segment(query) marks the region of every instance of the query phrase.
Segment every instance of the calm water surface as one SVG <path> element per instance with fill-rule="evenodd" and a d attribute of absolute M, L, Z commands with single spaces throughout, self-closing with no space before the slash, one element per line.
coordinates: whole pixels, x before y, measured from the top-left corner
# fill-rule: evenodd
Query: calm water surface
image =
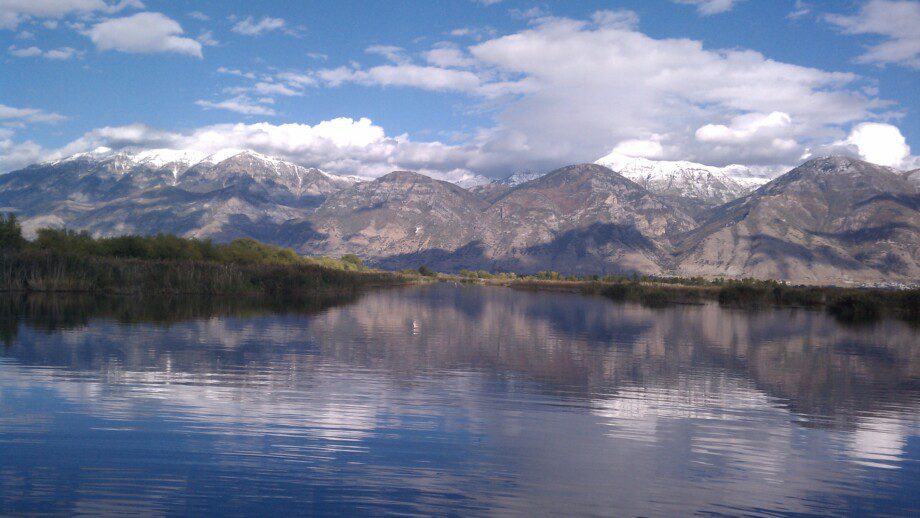
<path fill-rule="evenodd" d="M 521 292 L 510 289 L 437 285 L 380 291 L 277 309 L 236 301 L 132 301 L 21 299 L 0 304 L 0 416 L 0 515 L 25 513 L 174 515 L 386 513 L 480 515 L 652 515 L 699 514 L 792 515 L 920 514 L 920 329 L 894 320 L 859 326 L 841 324 L 822 312 L 792 309 L 724 310 L 715 305 L 648 308 L 577 295 Z"/>

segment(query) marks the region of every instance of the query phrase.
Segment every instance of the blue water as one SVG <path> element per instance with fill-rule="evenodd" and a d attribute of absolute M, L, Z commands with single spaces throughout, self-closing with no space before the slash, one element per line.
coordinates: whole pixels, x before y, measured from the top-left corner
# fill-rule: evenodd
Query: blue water
<path fill-rule="evenodd" d="M 730 310 L 713 305 L 649 308 L 574 294 L 536 293 L 500 288 L 437 285 L 384 290 L 295 306 L 224 303 L 16 300 L 0 307 L 5 347 L 0 344 L 0 514 L 287 515 L 315 514 L 594 515 L 908 515 L 920 513 L 920 328 L 893 319 L 859 325 L 837 321 L 822 312 L 796 309 Z"/>

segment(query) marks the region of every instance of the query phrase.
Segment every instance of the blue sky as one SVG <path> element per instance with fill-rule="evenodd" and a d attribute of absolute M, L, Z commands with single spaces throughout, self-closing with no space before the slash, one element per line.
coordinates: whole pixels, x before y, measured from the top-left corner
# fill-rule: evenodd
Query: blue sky
<path fill-rule="evenodd" d="M 544 169 L 596 159 L 612 151 L 655 159 L 687 159 L 714 165 L 739 164 L 778 171 L 814 154 L 849 153 L 900 168 L 920 167 L 909 148 L 920 149 L 920 1 L 650 0 L 595 2 L 471 1 L 307 2 L 107 0 L 0 0 L 0 125 L 0 170 L 11 170 L 30 163 L 101 146 L 140 148 L 179 147 L 211 152 L 224 147 L 250 148 L 329 170 L 375 176 L 400 166 L 446 176 L 469 174 L 502 176 L 519 169 Z"/>

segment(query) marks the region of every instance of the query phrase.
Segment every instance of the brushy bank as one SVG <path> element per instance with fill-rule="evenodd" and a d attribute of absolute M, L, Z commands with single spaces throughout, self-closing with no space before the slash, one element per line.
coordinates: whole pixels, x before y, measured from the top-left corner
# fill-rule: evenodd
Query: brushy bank
<path fill-rule="evenodd" d="M 0 290 L 12 292 L 85 292 L 131 294 L 173 293 L 178 294 L 227 294 L 250 293 L 285 294 L 314 290 L 352 289 L 363 286 L 407 283 L 406 276 L 365 268 L 357 256 L 345 256 L 340 259 L 303 257 L 288 249 L 270 246 L 251 239 L 239 239 L 227 244 L 167 235 L 94 238 L 85 233 L 54 229 L 41 229 L 33 242 L 25 241 L 14 216 L 0 217 Z"/>

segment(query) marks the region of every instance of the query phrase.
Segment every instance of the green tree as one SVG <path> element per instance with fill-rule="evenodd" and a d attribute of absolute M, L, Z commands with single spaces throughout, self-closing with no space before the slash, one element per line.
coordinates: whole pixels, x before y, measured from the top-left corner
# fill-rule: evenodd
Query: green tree
<path fill-rule="evenodd" d="M 5 217 L 0 214 L 0 249 L 7 250 L 20 250 L 25 246 L 26 242 L 22 234 L 22 230 L 17 218 L 14 213 L 10 213 Z"/>
<path fill-rule="evenodd" d="M 347 264 L 352 265 L 360 269 L 363 265 L 363 260 L 358 256 L 354 254 L 346 254 L 341 257 L 341 261 Z"/>

